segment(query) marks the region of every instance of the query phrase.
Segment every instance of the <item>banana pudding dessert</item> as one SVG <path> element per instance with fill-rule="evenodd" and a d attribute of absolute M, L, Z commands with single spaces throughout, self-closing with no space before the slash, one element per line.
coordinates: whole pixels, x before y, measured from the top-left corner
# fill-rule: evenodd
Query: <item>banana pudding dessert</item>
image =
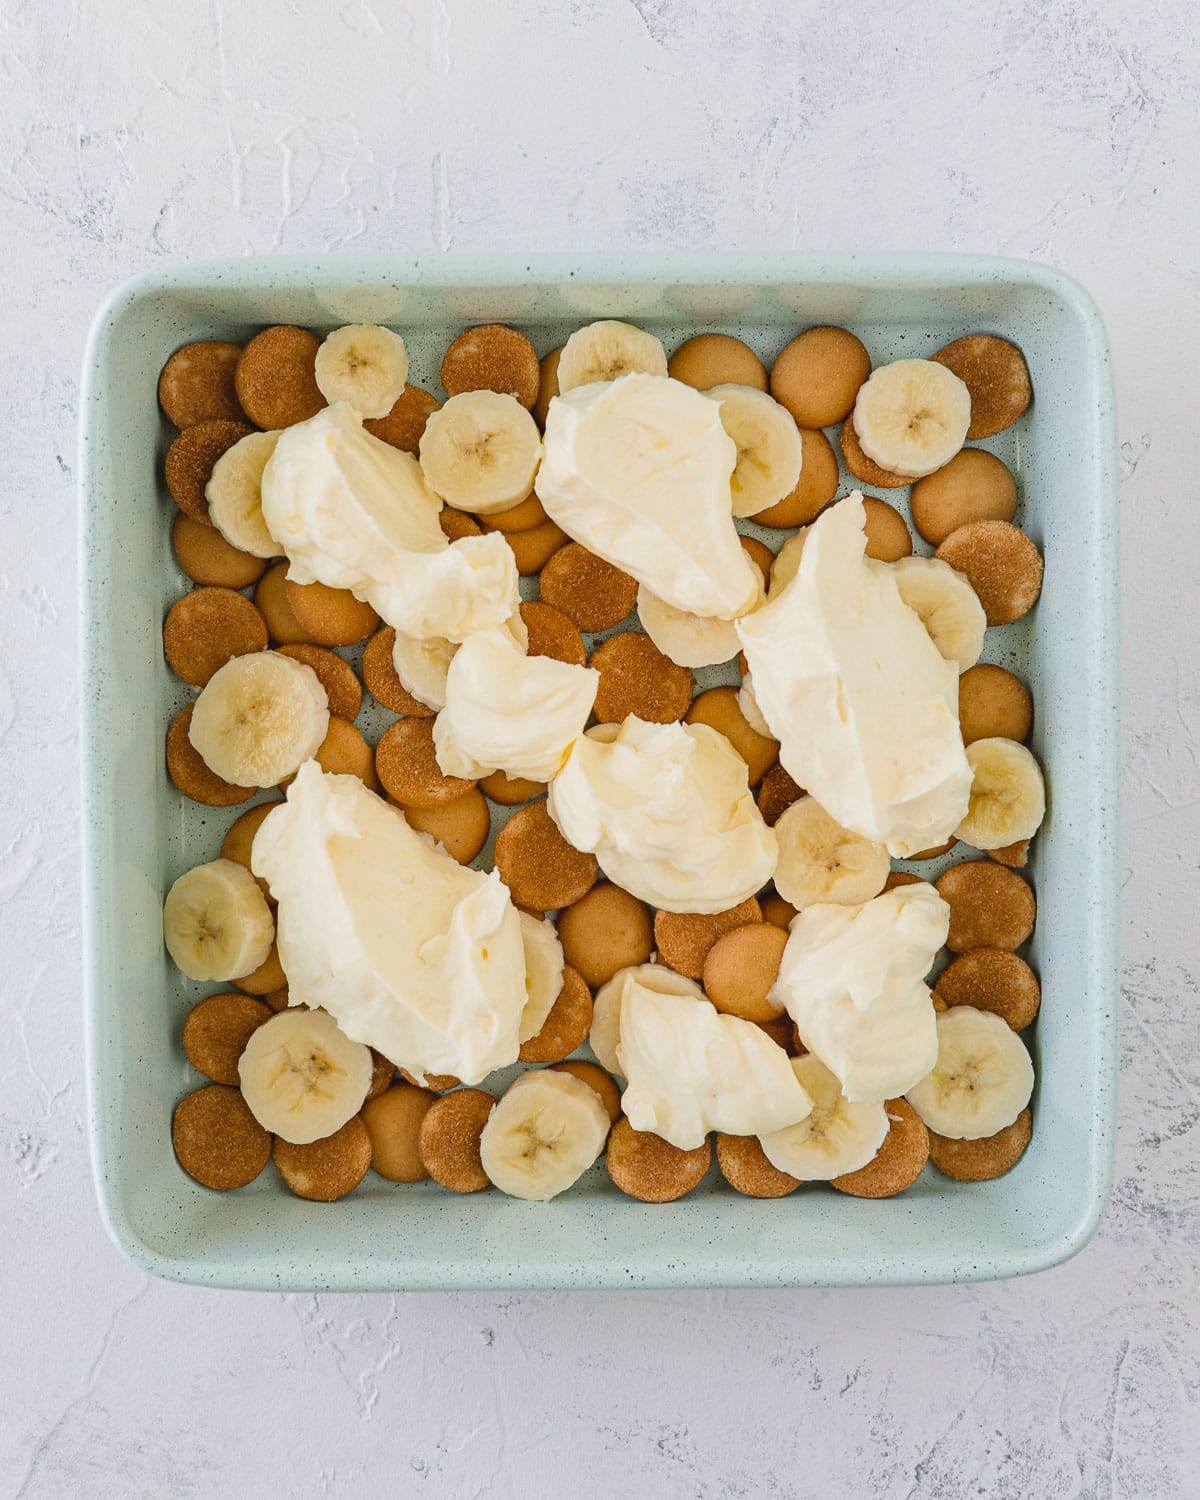
<path fill-rule="evenodd" d="M 769 364 L 730 332 L 697 333 L 670 354 L 652 331 L 601 319 L 541 356 L 522 331 L 493 323 L 463 330 L 440 353 L 439 387 L 393 328 L 265 328 L 244 345 L 207 341 L 175 351 L 160 375 L 159 404 L 179 430 L 166 455 L 174 556 L 189 587 L 164 620 L 163 655 L 185 690 L 166 733 L 166 770 L 182 797 L 227 814 L 209 854 L 171 884 L 162 908 L 166 952 L 199 993 L 182 1029 L 185 1057 L 206 1081 L 177 1103 L 171 1137 L 182 1170 L 215 1191 L 246 1186 L 272 1162 L 289 1191 L 316 1202 L 342 1198 L 366 1179 L 543 1201 L 599 1181 L 645 1203 L 677 1200 L 715 1174 L 743 1196 L 785 1199 L 807 1183 L 870 1199 L 902 1194 L 928 1166 L 959 1182 L 991 1180 L 1015 1166 L 1032 1138 L 1033 1061 L 1021 1033 L 1036 1020 L 1041 988 L 1025 957 L 1037 907 L 1023 870 L 1047 809 L 1042 769 L 1028 745 L 1034 704 L 1019 677 L 983 656 L 1040 596 L 1044 560 L 1017 522 L 1018 484 L 1003 457 L 981 446 L 1022 417 L 1033 391 L 1022 353 L 998 336 L 973 332 L 921 357 L 878 362 L 850 329 L 801 330 Z"/>

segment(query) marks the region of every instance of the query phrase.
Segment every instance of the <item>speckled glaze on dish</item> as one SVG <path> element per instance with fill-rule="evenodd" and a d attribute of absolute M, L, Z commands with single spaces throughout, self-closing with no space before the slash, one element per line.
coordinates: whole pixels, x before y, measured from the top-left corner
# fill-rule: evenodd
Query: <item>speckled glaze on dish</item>
<path fill-rule="evenodd" d="M 1110 1186 L 1114 1140 L 1117 1009 L 1117 501 L 1114 397 L 1106 335 L 1091 297 L 1067 276 L 1031 263 L 971 256 L 692 255 L 670 257 L 344 258 L 247 260 L 186 264 L 138 277 L 118 289 L 96 317 L 85 357 L 81 433 L 83 783 L 86 1007 L 91 1145 L 100 1206 L 112 1237 L 133 1260 L 157 1275 L 206 1285 L 294 1290 L 887 1285 L 996 1278 L 1046 1268 L 1076 1253 L 1096 1230 Z M 673 344 L 703 329 L 737 333 L 769 360 L 792 334 L 813 323 L 844 323 L 863 337 L 875 361 L 927 353 L 963 333 L 988 330 L 1013 339 L 1028 356 L 1036 400 L 1015 428 L 984 444 L 1016 469 L 1022 498 L 1017 518 L 1046 553 L 1046 586 L 1038 607 L 1019 625 L 990 633 L 985 659 L 1015 668 L 1031 683 L 1036 704 L 1032 747 L 1047 768 L 1051 807 L 1030 871 L 1040 903 L 1031 954 L 1046 997 L 1032 1042 L 1038 1072 L 1033 1143 L 1016 1171 L 992 1184 L 955 1184 L 930 1169 L 902 1199 L 874 1202 L 808 1188 L 775 1203 L 741 1199 L 712 1175 L 686 1200 L 656 1207 L 619 1196 L 598 1164 L 573 1190 L 548 1204 L 526 1204 L 492 1191 L 460 1198 L 429 1184 L 395 1186 L 373 1175 L 337 1205 L 312 1204 L 289 1195 L 269 1168 L 249 1189 L 223 1195 L 200 1188 L 177 1167 L 169 1142 L 172 1105 L 196 1083 L 179 1046 L 182 1018 L 204 989 L 182 980 L 161 947 L 161 894 L 184 867 L 216 856 L 222 833 L 240 812 L 186 805 L 166 777 L 162 747 L 168 718 L 189 695 L 161 659 L 161 617 L 186 584 L 172 557 L 161 461 L 171 434 L 154 400 L 158 370 L 174 347 L 201 337 L 241 339 L 268 322 L 295 322 L 321 331 L 348 321 L 386 321 L 402 331 L 412 354 L 412 380 L 437 391 L 440 353 L 453 334 L 469 323 L 502 319 L 526 329 L 542 353 L 581 323 L 603 315 L 632 318 Z M 388 716 L 369 709 L 359 721 L 372 737 Z M 702 687 L 731 677 L 728 667 L 697 674 Z M 777 547 L 783 534 L 742 526 Z M 908 490 L 882 496 L 906 508 Z"/>

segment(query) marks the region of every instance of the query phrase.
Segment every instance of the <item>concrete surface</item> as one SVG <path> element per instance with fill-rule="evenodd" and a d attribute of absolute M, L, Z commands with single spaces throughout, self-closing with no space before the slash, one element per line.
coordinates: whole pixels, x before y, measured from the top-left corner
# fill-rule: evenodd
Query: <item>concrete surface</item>
<path fill-rule="evenodd" d="M 825 5 L 701 0 L 563 0 L 197 4 L 0 0 L 0 632 L 0 932 L 0 1493 L 6 1496 L 650 1496 L 1169 1497 L 1200 1489 L 1200 1354 L 1196 1284 L 1200 1237 L 1200 1020 L 1195 955 L 1200 805 L 1194 362 L 1200 349 L 1200 202 L 1195 189 L 1200 50 L 1188 0 Z M 79 972 L 74 533 L 76 377 L 86 323 L 109 285 L 156 259 L 270 250 L 584 248 L 601 246 L 970 248 L 1046 259 L 1084 280 L 1106 312 L 1119 376 L 1125 543 L 1124 1045 L 1121 1141 L 1113 1205 L 1096 1242 L 1070 1265 L 1016 1284 L 876 1293 L 332 1297 L 210 1294 L 149 1281 L 109 1247 L 94 1208 L 84 1141 Z"/>

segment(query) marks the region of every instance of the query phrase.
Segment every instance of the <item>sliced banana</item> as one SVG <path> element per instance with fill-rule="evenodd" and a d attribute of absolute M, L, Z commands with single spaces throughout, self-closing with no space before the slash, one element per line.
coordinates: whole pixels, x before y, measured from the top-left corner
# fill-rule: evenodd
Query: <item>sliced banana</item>
<path fill-rule="evenodd" d="M 318 388 L 329 404 L 345 401 L 365 418 L 380 418 L 387 415 L 406 388 L 409 363 L 403 339 L 391 330 L 380 325 L 352 324 L 336 329 L 325 338 L 316 355 L 315 376 Z"/>
<path fill-rule="evenodd" d="M 1037 760 L 1024 745 L 1006 738 L 993 737 L 976 740 L 965 749 L 973 775 L 967 814 L 955 831 L 957 837 L 976 849 L 995 850 L 1034 837 L 1045 816 L 1045 788 L 1043 775 Z"/>
<path fill-rule="evenodd" d="M 992 1136 L 1013 1123 L 1028 1103 L 1034 1087 L 1034 1070 L 1029 1053 L 1019 1037 L 1000 1016 L 967 1006 L 954 1006 L 937 1016 L 938 1056 L 932 1071 L 904 1096 L 931 1130 L 947 1138 L 973 1140 Z"/>
<path fill-rule="evenodd" d="M 752 674 L 748 672 L 743 678 L 737 693 L 737 703 L 746 721 L 755 732 L 770 739 L 775 737 L 763 715 L 754 694 Z"/>
<path fill-rule="evenodd" d="M 764 1154 L 774 1167 L 803 1181 L 826 1181 L 863 1168 L 876 1156 L 888 1132 L 889 1124 L 884 1103 L 853 1103 L 845 1098 L 835 1075 L 812 1054 L 792 1059 L 792 1069 L 814 1103 L 811 1113 L 797 1124 L 759 1136 Z"/>
<path fill-rule="evenodd" d="M 930 474 L 950 461 L 963 448 L 971 418 L 971 398 L 966 384 L 944 366 L 930 360 L 904 359 L 876 368 L 859 390 L 851 418 L 864 453 L 883 468 L 904 477 L 918 478 Z"/>
<path fill-rule="evenodd" d="M 211 519 L 215 527 L 230 544 L 256 557 L 271 558 L 282 555 L 282 548 L 271 534 L 262 512 L 262 475 L 280 437 L 278 430 L 249 433 L 230 447 L 217 460 L 205 489 Z"/>
<path fill-rule="evenodd" d="M 662 344 L 656 337 L 630 324 L 615 320 L 602 320 L 583 327 L 572 334 L 563 347 L 558 366 L 558 384 L 560 394 L 587 384 L 612 381 L 632 372 L 667 377 L 667 358 Z"/>
<path fill-rule="evenodd" d="M 882 891 L 891 867 L 887 848 L 839 825 L 812 796 L 804 796 L 788 807 L 775 824 L 779 853 L 774 879 L 778 893 L 799 910 L 819 902 L 852 906 L 871 899 Z"/>
<path fill-rule="evenodd" d="M 638 584 L 637 609 L 644 630 L 656 647 L 675 664 L 691 669 L 723 663 L 735 658 L 741 648 L 735 621 L 698 615 L 679 609 L 660 598 L 643 584 Z M 761 586 L 757 597 L 738 619 L 751 612 L 765 599 L 765 591 Z M 761 572 L 754 560 L 749 559 L 761 579 Z"/>
<path fill-rule="evenodd" d="M 919 617 L 943 658 L 957 662 L 960 672 L 974 665 L 982 652 L 987 621 L 984 609 L 973 587 L 965 575 L 939 559 L 909 555 L 891 565 L 900 596 Z"/>
<path fill-rule="evenodd" d="M 372 1082 L 373 1060 L 369 1047 L 347 1038 L 329 1013 L 321 1009 L 298 1008 L 281 1011 L 254 1031 L 238 1062 L 242 1093 L 254 1117 L 266 1129 L 289 1143 L 306 1144 L 331 1136 L 360 1110 Z"/>
<path fill-rule="evenodd" d="M 212 772 L 238 787 L 275 786 L 318 752 L 330 725 L 326 689 L 309 666 L 272 650 L 234 657 L 214 674 L 196 700 L 189 729 L 189 740 Z"/>
<path fill-rule="evenodd" d="M 170 956 L 185 975 L 194 980 L 224 982 L 248 976 L 268 959 L 275 936 L 274 919 L 258 884 L 246 866 L 224 858 L 188 870 L 174 882 L 163 905 L 163 937 Z"/>
<path fill-rule="evenodd" d="M 571 1187 L 596 1160 L 605 1145 L 611 1119 L 594 1089 L 569 1073 L 540 1068 L 520 1075 L 494 1106 L 479 1140 L 480 1160 L 487 1177 L 505 1194 L 531 1201 L 546 1201 Z"/>
<path fill-rule="evenodd" d="M 709 389 L 705 394 L 720 402 L 722 427 L 737 446 L 737 460 L 730 480 L 733 516 L 750 517 L 776 504 L 794 490 L 800 478 L 803 450 L 799 429 L 791 414 L 766 392 L 746 385 L 724 384 Z"/>
<path fill-rule="evenodd" d="M 631 975 L 642 985 L 659 993 L 685 996 L 704 1001 L 706 997 L 698 984 L 661 964 L 648 963 L 619 969 L 595 994 L 589 1043 L 594 1054 L 604 1068 L 618 1078 L 624 1078 L 616 1052 L 620 1042 L 620 1018 L 621 1002 L 626 978 Z"/>
<path fill-rule="evenodd" d="M 519 1041 L 524 1044 L 540 1031 L 563 988 L 564 953 L 553 922 L 548 919 L 538 919 L 523 911 L 519 911 L 525 966 L 526 1001 L 520 1020 Z"/>
<path fill-rule="evenodd" d="M 798 573 L 801 556 L 810 527 L 800 527 L 784 544 L 776 555 L 771 570 L 768 588 L 768 598 L 776 598 Z"/>
<path fill-rule="evenodd" d="M 428 707 L 439 711 L 445 707 L 447 676 L 450 664 L 458 648 L 456 644 L 441 637 L 415 638 L 396 632 L 392 655 L 393 665 L 403 687 L 416 699 Z"/>
<path fill-rule="evenodd" d="M 541 435 L 532 414 L 511 395 L 485 390 L 472 390 L 455 395 L 430 416 L 419 443 L 420 463 L 427 485 L 447 503 L 459 509 L 483 515 L 509 510 L 530 495 L 542 455 Z"/>

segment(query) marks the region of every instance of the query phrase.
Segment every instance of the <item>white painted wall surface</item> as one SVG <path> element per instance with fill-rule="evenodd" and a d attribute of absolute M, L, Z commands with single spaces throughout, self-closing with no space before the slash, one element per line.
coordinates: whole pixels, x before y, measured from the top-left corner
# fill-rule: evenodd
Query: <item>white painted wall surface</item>
<path fill-rule="evenodd" d="M 401 0 L 198 0 L 0 0 L 0 943 L 0 1495 L 17 1496 L 683 1497 L 1168 1497 L 1200 1491 L 1200 1344 L 1196 1286 L 1200 1239 L 1200 1020 L 1196 933 L 1200 837 L 1197 402 L 1200 343 L 1199 45 L 1190 0 L 796 3 L 779 0 Z M 204 1292 L 149 1281 L 112 1250 L 97 1219 L 86 1160 L 80 1021 L 75 609 L 75 412 L 84 329 L 107 287 L 157 260 L 253 251 L 792 247 L 993 250 L 1051 261 L 1089 285 L 1108 319 L 1118 368 L 1125 542 L 1125 777 L 1122 1127 L 1113 1203 L 1097 1241 L 1070 1265 L 1018 1283 L 916 1291 L 317 1298 Z"/>

